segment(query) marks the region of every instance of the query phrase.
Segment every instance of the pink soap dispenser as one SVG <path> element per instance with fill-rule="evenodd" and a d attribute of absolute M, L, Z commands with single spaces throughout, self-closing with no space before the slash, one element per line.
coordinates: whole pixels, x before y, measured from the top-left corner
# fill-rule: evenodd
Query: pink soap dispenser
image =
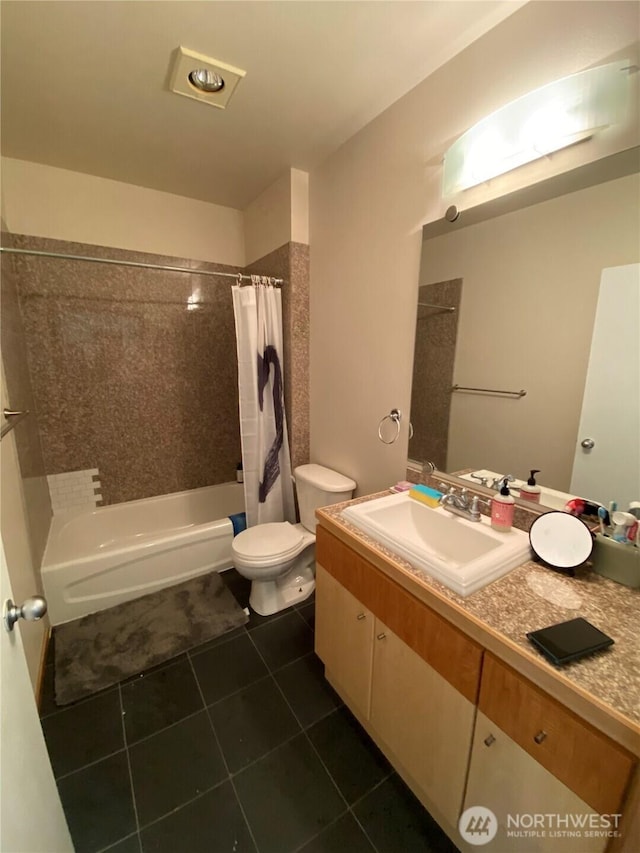
<path fill-rule="evenodd" d="M 495 494 L 491 502 L 491 526 L 496 530 L 502 532 L 510 532 L 513 523 L 514 507 L 514 499 L 511 495 L 508 486 L 508 480 L 505 478 L 502 486 L 499 492 Z"/>

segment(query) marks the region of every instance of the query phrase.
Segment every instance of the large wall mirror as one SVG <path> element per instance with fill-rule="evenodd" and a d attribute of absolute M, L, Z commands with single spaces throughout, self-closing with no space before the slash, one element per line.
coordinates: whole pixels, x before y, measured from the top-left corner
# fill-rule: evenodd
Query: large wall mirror
<path fill-rule="evenodd" d="M 628 355 L 640 337 L 640 153 L 636 147 L 463 212 L 455 222 L 441 220 L 424 226 L 418 299 L 411 411 L 414 434 L 409 444 L 409 460 L 433 462 L 441 471 L 488 470 L 527 480 L 530 468 L 540 469 L 539 482 L 547 487 L 571 493 L 575 462 L 581 455 L 600 464 L 603 433 L 615 437 L 615 461 L 607 466 L 608 484 L 597 482 L 584 497 L 604 502 L 640 499 L 640 367 L 637 352 L 629 364 Z M 583 398 L 588 375 L 602 283 L 610 271 L 624 268 L 631 290 L 614 289 L 605 306 L 615 305 L 607 357 L 598 356 L 606 371 L 598 402 L 602 425 L 596 436 L 580 436 Z M 595 448 L 581 448 L 583 438 L 596 439 Z M 632 338 L 624 344 L 616 332 L 617 326 Z M 621 475 L 609 476 L 617 465 Z"/>

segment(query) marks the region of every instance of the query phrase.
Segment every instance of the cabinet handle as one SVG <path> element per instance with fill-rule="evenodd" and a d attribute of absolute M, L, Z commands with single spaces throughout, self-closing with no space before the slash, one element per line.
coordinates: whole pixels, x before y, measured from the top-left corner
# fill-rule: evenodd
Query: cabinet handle
<path fill-rule="evenodd" d="M 386 638 L 386 634 L 385 633 L 381 633 L 377 635 L 377 639 L 380 640 L 382 640 Z"/>
<path fill-rule="evenodd" d="M 484 740 L 484 744 L 488 747 L 490 747 L 495 741 L 495 737 L 491 734 L 489 734 Z"/>
<path fill-rule="evenodd" d="M 536 734 L 533 739 L 538 744 L 542 743 L 546 738 L 547 737 L 547 733 L 542 730 Z"/>
<path fill-rule="evenodd" d="M 357 615 L 357 620 L 362 620 L 366 618 L 366 614 L 365 613 L 361 613 Z"/>

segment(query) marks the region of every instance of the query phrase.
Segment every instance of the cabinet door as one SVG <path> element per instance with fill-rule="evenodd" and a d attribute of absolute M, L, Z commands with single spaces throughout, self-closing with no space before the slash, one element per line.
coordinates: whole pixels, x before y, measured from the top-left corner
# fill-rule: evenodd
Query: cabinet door
<path fill-rule="evenodd" d="M 364 719 L 368 719 L 371 687 L 371 675 L 374 617 L 360 602 L 318 564 L 316 572 L 316 607 L 315 650 L 325 665 L 325 672 L 328 679 L 351 708 Z"/>
<path fill-rule="evenodd" d="M 460 814 L 474 722 L 474 705 L 381 622 L 376 619 L 370 723 L 373 728 L 411 777 L 417 787 L 416 794 L 424 793 L 426 802 L 435 807 L 449 823 L 456 826 Z"/>
<path fill-rule="evenodd" d="M 484 660 L 479 703 L 479 709 L 528 754 L 599 814 L 614 814 L 621 811 L 626 789 L 635 764 L 635 758 L 608 738 L 488 652 Z"/>
<path fill-rule="evenodd" d="M 614 830 L 601 825 L 600 815 L 596 812 L 519 746 L 480 711 L 477 715 L 464 809 L 479 806 L 490 809 L 498 818 L 498 831 L 492 841 L 481 847 L 489 853 L 527 853 L 534 851 L 557 853 L 602 853 L 608 842 L 607 832 Z"/>

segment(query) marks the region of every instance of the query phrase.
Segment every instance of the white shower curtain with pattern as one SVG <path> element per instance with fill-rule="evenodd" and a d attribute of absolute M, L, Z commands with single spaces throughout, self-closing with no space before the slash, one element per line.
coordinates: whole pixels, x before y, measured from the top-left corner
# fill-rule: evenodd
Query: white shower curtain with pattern
<path fill-rule="evenodd" d="M 252 276 L 252 286 L 233 285 L 232 290 L 235 320 L 238 366 L 239 404 L 247 527 L 266 522 L 288 521 L 295 523 L 295 508 L 284 400 L 281 291 L 262 277 Z"/>

